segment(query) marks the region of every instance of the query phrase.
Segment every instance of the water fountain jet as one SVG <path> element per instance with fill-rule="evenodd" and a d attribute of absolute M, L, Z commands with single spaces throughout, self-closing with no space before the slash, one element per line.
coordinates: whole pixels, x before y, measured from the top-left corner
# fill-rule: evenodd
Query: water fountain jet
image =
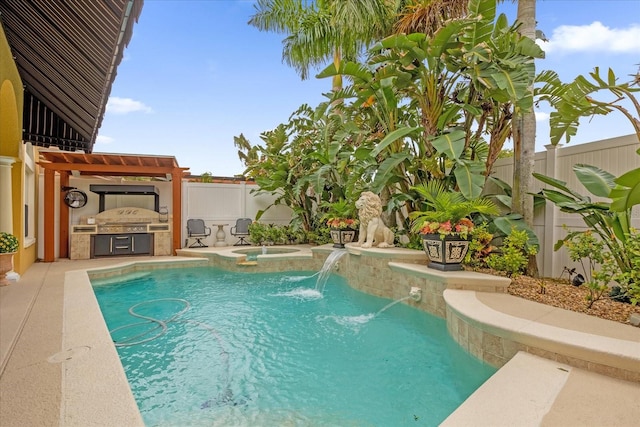
<path fill-rule="evenodd" d="M 410 289 L 409 296 L 413 301 L 418 302 L 421 300 L 422 296 L 422 289 L 418 287 L 413 287 Z"/>
<path fill-rule="evenodd" d="M 348 252 L 342 248 L 338 250 L 333 250 L 329 255 L 325 261 L 322 268 L 319 273 L 315 289 L 321 294 L 322 294 L 327 281 L 331 273 L 336 267 L 340 258 L 341 258 Z"/>

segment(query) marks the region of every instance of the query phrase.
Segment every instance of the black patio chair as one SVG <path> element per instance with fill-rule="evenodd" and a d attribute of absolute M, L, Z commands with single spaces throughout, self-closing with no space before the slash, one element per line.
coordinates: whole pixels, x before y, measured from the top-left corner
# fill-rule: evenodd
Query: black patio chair
<path fill-rule="evenodd" d="M 238 218 L 234 227 L 233 225 L 230 230 L 230 234 L 240 239 L 233 246 L 247 245 L 251 244 L 244 239 L 249 238 L 249 226 L 252 222 L 252 218 Z"/>
<path fill-rule="evenodd" d="M 190 219 L 187 221 L 188 239 L 192 238 L 196 240 L 188 248 L 201 247 L 209 247 L 201 240 L 211 235 L 211 228 L 205 226 L 204 220 L 200 219 Z"/>

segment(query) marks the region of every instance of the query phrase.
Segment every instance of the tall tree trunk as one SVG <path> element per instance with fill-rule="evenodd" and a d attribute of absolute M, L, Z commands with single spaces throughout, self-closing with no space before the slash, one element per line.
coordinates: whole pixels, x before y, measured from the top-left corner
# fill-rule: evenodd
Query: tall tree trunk
<path fill-rule="evenodd" d="M 535 112 L 532 110 L 528 112 L 518 112 L 514 118 L 513 123 L 514 155 L 513 204 L 512 208 L 514 212 L 522 214 L 526 223 L 533 229 L 533 198 L 530 194 L 533 187 L 533 176 L 535 160 L 535 147 L 536 129 Z M 521 34 L 535 40 L 536 34 L 536 0 L 518 0 L 517 19 L 521 25 L 520 30 Z M 530 256 L 527 274 L 533 276 L 539 275 L 535 256 Z M 533 85 L 528 89 L 533 92 Z"/>

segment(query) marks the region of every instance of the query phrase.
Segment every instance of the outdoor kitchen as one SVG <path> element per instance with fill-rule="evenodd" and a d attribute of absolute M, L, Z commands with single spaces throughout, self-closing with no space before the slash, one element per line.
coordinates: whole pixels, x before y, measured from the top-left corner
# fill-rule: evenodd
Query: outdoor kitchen
<path fill-rule="evenodd" d="M 159 193 L 155 185 L 97 185 L 91 184 L 89 190 L 99 196 L 99 208 L 97 214 L 80 216 L 79 223 L 71 226 L 70 259 L 77 260 L 113 256 L 149 255 L 153 256 L 172 255 L 172 230 L 170 218 L 167 209 L 159 207 Z M 123 195 L 140 197 L 145 196 L 153 197 L 154 210 L 137 207 L 124 206 L 105 210 L 107 196 L 123 196 Z"/>

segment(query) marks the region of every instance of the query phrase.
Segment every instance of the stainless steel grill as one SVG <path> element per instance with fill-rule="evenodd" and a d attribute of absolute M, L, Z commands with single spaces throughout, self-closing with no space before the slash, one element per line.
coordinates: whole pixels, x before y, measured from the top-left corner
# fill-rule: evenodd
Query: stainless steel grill
<path fill-rule="evenodd" d="M 129 223 L 123 222 L 121 223 L 111 223 L 99 224 L 97 228 L 98 235 L 99 234 L 130 233 L 147 233 L 147 223 Z"/>

